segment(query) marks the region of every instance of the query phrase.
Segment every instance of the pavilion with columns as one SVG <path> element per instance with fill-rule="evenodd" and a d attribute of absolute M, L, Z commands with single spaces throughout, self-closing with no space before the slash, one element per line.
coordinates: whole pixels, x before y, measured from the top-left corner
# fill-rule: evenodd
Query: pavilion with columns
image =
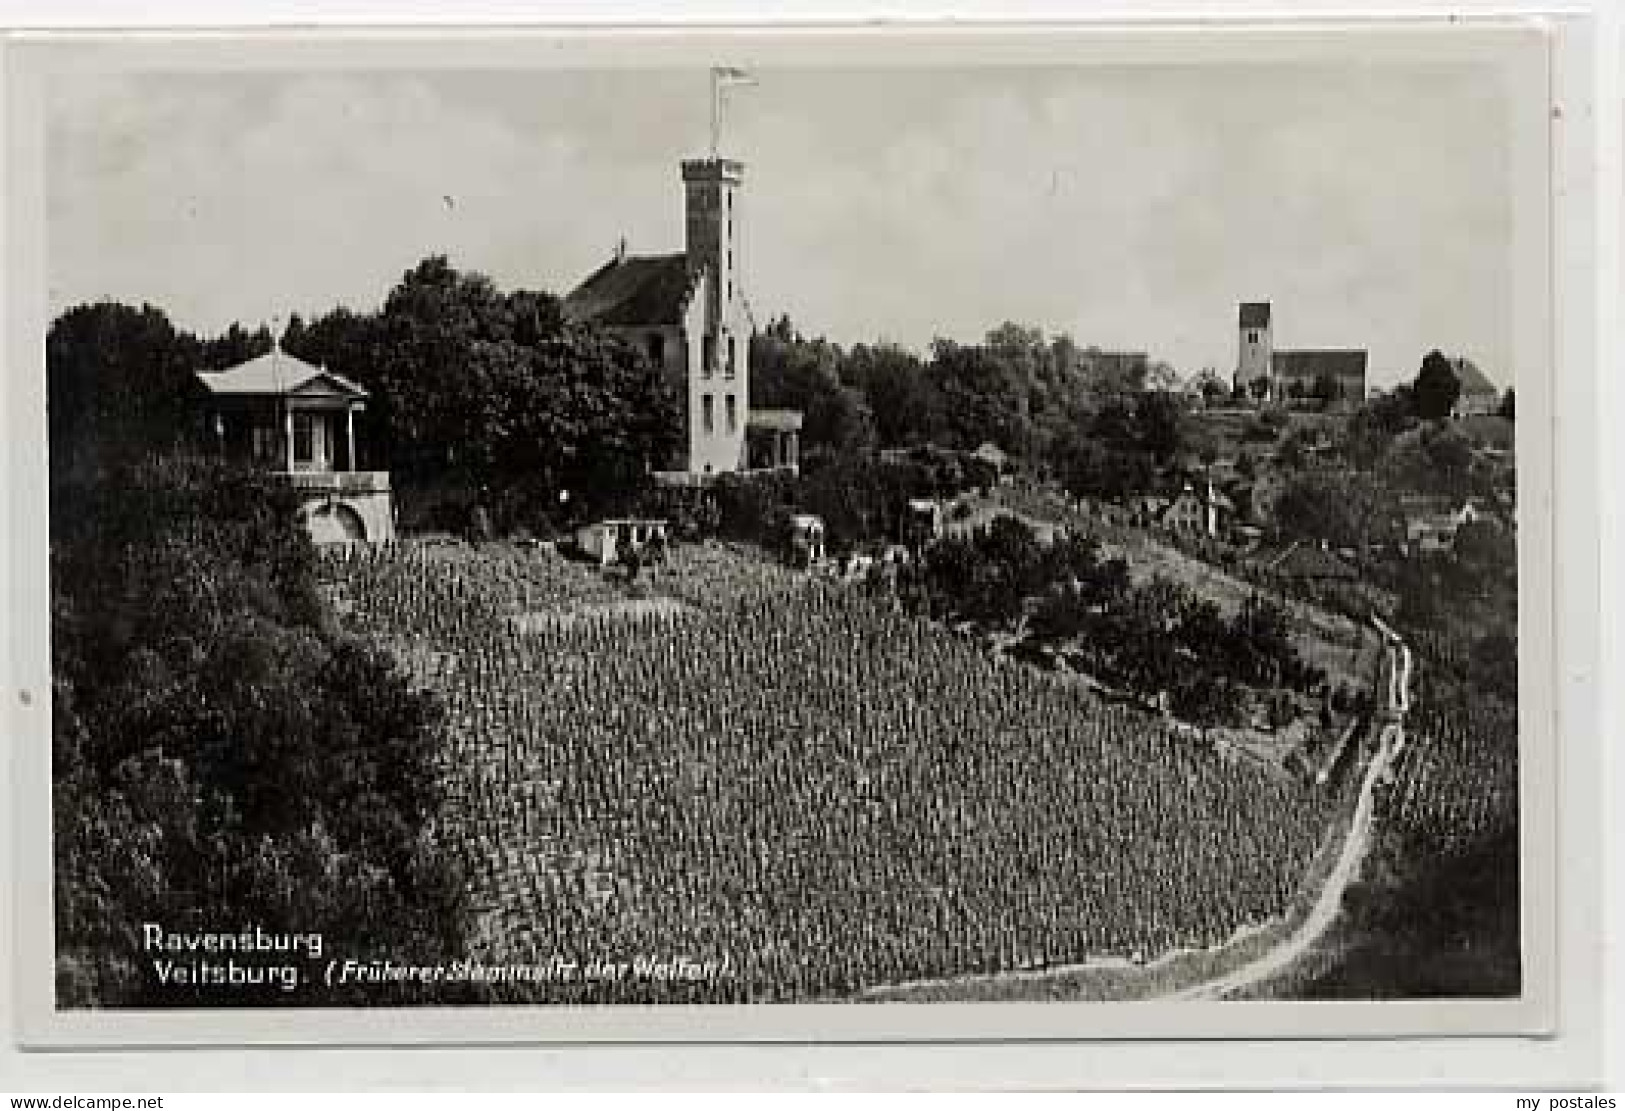
<path fill-rule="evenodd" d="M 317 543 L 375 542 L 394 538 L 393 505 L 388 471 L 360 470 L 355 416 L 364 410 L 369 393 L 347 378 L 289 355 L 277 346 L 270 352 L 220 372 L 199 372 L 196 376 L 204 391 L 209 429 L 220 455 L 272 472 L 291 484 L 300 496 L 300 519 Z"/>

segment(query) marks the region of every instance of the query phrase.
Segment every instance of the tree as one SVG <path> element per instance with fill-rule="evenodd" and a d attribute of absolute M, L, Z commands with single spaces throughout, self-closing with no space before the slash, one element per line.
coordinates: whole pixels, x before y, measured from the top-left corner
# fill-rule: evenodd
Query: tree
<path fill-rule="evenodd" d="M 839 346 L 824 339 L 807 340 L 792 327 L 787 317 L 782 317 L 769 330 L 752 335 L 750 351 L 751 393 L 753 404 L 763 408 L 788 408 L 802 411 L 804 421 L 801 433 L 804 458 L 813 463 L 821 456 L 866 454 L 875 446 L 875 419 L 863 394 L 843 381 L 844 356 Z"/>
<path fill-rule="evenodd" d="M 1142 395 L 1135 410 L 1138 447 L 1160 463 L 1168 463 L 1182 450 L 1186 437 L 1186 424 L 1183 406 L 1179 396 L 1166 392 L 1149 392 Z"/>
<path fill-rule="evenodd" d="M 163 312 L 148 304 L 138 309 L 110 301 L 68 309 L 53 322 L 46 338 L 47 419 L 53 478 L 71 471 L 91 469 L 103 462 L 138 457 L 157 449 L 206 443 L 194 373 L 207 367 L 203 345 L 195 337 L 175 329 Z"/>
<path fill-rule="evenodd" d="M 1179 380 L 1178 373 L 1171 363 L 1161 360 L 1148 364 L 1145 380 L 1145 389 L 1154 392 L 1167 392 L 1177 388 Z"/>
<path fill-rule="evenodd" d="M 1422 454 L 1430 473 L 1424 485 L 1455 498 L 1464 497 L 1472 493 L 1471 476 L 1473 449 L 1470 439 L 1455 426 L 1447 426 L 1433 431 L 1422 440 Z"/>
<path fill-rule="evenodd" d="M 1337 547 L 1365 548 L 1391 509 L 1382 487 L 1356 474 L 1319 470 L 1313 470 L 1295 475 L 1282 490 L 1275 507 L 1276 522 L 1283 534 L 1289 537 L 1314 542 L 1325 541 Z"/>
<path fill-rule="evenodd" d="M 862 395 L 873 417 L 878 444 L 888 447 L 916 446 L 931 443 L 941 438 L 944 427 L 942 400 L 921 359 L 913 353 L 893 344 L 882 343 L 874 346 L 857 345 L 848 355 L 842 376 Z"/>
<path fill-rule="evenodd" d="M 990 440 L 1018 455 L 1027 453 L 1032 440 L 1032 426 L 1029 414 L 1029 385 L 1019 361 L 990 347 L 978 345 L 968 346 L 940 338 L 932 342 L 931 377 L 941 395 L 947 435 L 952 446 L 969 451 Z"/>
<path fill-rule="evenodd" d="M 667 465 L 683 426 L 676 386 L 636 348 L 591 326 L 565 322 L 557 297 L 533 290 L 504 293 L 482 274 L 459 272 L 437 255 L 408 271 L 377 313 L 362 316 L 341 308 L 316 320 L 289 339 L 291 351 L 360 382 L 373 392 L 366 438 L 370 449 L 408 488 L 452 476 L 472 485 L 490 484 L 536 510 L 561 489 L 590 491 L 595 497 L 572 503 L 575 512 L 592 512 L 634 497 L 647 469 Z"/>
<path fill-rule="evenodd" d="M 65 1006 L 247 1004 L 289 1000 L 274 989 L 158 986 L 149 969 L 133 967 L 127 923 L 159 920 L 189 906 L 223 921 L 256 923 L 270 932 L 319 932 L 345 952 L 372 946 L 443 960 L 462 950 L 463 883 L 427 828 L 439 801 L 435 760 L 441 746 L 439 704 L 410 685 L 385 652 L 330 633 L 313 578 L 313 549 L 295 521 L 293 491 L 273 478 L 204 459 L 151 455 L 119 462 L 89 477 L 63 476 L 80 513 L 52 517 L 53 652 L 53 804 L 59 999 Z M 365 1002 L 374 989 L 340 989 L 338 1000 Z"/>
<path fill-rule="evenodd" d="M 1320 402 L 1321 408 L 1328 408 L 1338 400 L 1341 394 L 1341 389 L 1338 379 L 1330 373 L 1324 372 L 1316 376 L 1311 386 L 1311 396 Z"/>
<path fill-rule="evenodd" d="M 1213 407 L 1227 399 L 1231 395 L 1231 390 L 1212 367 L 1205 367 L 1196 377 L 1194 385 L 1202 397 L 1206 406 Z"/>
<path fill-rule="evenodd" d="M 1409 384 L 1401 384 L 1392 390 L 1380 394 L 1359 410 L 1346 425 L 1343 440 L 1343 455 L 1359 470 L 1372 470 L 1384 459 L 1398 436 L 1412 426 L 1416 419 L 1413 392 Z"/>
<path fill-rule="evenodd" d="M 1437 421 L 1449 418 L 1461 393 L 1461 383 L 1449 361 L 1441 352 L 1435 349 L 1425 357 L 1413 387 L 1413 395 L 1417 414 L 1424 420 Z"/>

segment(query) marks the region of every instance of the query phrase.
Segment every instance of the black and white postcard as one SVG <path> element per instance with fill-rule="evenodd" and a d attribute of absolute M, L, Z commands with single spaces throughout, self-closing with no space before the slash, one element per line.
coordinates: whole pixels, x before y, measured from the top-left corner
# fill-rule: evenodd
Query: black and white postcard
<path fill-rule="evenodd" d="M 1543 1032 L 1554 1009 L 1553 383 L 1547 38 L 1538 26 L 1461 26 L 1427 32 L 1098 32 L 67 36 L 20 44 L 9 56 L 9 481 L 38 527 L 16 544 L 18 809 L 29 823 L 17 887 L 24 1018 L 39 1043 L 1308 1035 Z"/>

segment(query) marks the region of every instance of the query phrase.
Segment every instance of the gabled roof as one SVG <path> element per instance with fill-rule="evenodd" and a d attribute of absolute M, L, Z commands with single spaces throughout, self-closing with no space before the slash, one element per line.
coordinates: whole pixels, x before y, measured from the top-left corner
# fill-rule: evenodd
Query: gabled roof
<path fill-rule="evenodd" d="M 699 275 L 690 273 L 686 254 L 613 258 L 586 279 L 564 299 L 562 308 L 567 319 L 580 323 L 590 322 L 610 326 L 660 326 L 681 324 Z"/>
<path fill-rule="evenodd" d="M 1322 374 L 1340 377 L 1364 376 L 1367 364 L 1367 351 L 1360 349 L 1289 349 L 1272 352 L 1272 368 L 1276 374 L 1289 377 L 1317 377 Z"/>
<path fill-rule="evenodd" d="M 975 451 L 971 453 L 973 457 L 997 466 L 1002 466 L 1008 462 L 1008 454 L 996 444 L 991 441 L 984 441 Z"/>
<path fill-rule="evenodd" d="M 1457 358 L 1450 361 L 1461 387 L 1461 395 L 1490 395 L 1499 396 L 1500 391 L 1471 360 L 1464 358 Z"/>
<path fill-rule="evenodd" d="M 747 415 L 747 427 L 766 430 L 785 431 L 795 431 L 801 429 L 803 422 L 803 415 L 801 411 L 784 409 L 761 409 L 751 408 Z"/>
<path fill-rule="evenodd" d="M 238 365 L 219 372 L 198 372 L 196 377 L 210 393 L 219 396 L 284 396 L 298 393 L 335 392 L 361 398 L 369 396 L 366 390 L 343 376 L 308 363 L 284 352 L 279 348 Z"/>
<path fill-rule="evenodd" d="M 1261 328 L 1268 327 L 1270 322 L 1271 308 L 1270 302 L 1241 302 L 1239 313 L 1239 326 L 1243 328 Z"/>

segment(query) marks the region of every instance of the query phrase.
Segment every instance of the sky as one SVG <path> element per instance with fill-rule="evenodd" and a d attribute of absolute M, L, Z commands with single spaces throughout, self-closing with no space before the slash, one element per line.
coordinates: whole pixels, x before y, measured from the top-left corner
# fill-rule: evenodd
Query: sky
<path fill-rule="evenodd" d="M 740 208 L 742 284 L 759 323 L 786 312 L 803 332 L 846 343 L 888 340 L 923 351 L 935 335 L 972 342 L 1007 319 L 1103 347 L 1145 350 L 1188 376 L 1206 366 L 1234 371 L 1238 300 L 1273 301 L 1276 347 L 1367 347 L 1374 386 L 1411 377 L 1430 348 L 1470 357 L 1503 386 L 1512 377 L 1511 138 L 1505 84 L 1490 67 L 1318 64 L 1041 68 L 763 69 L 727 100 L 722 152 L 747 164 Z M 682 249 L 681 158 L 704 154 L 708 141 L 708 74 L 699 69 L 73 75 L 50 85 L 47 112 L 47 245 L 51 312 L 102 298 L 158 305 L 180 326 L 205 333 L 346 307 L 371 310 L 420 258 L 438 253 L 504 287 L 567 292 L 626 241 L 632 255 Z"/>

